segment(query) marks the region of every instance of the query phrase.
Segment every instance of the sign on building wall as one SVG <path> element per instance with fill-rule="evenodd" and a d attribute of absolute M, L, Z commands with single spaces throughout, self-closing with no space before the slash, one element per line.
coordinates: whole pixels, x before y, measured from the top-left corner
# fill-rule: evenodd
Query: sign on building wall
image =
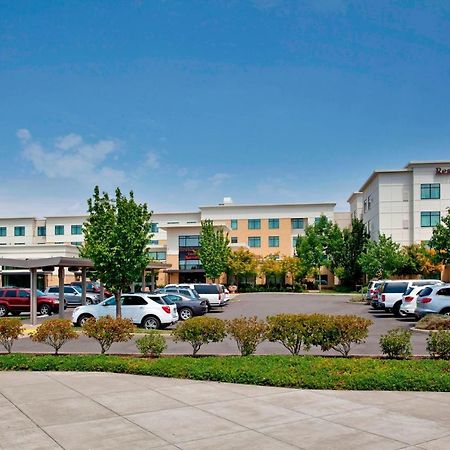
<path fill-rule="evenodd" d="M 435 174 L 438 175 L 450 175 L 450 168 L 443 168 L 437 167 L 436 170 Z"/>

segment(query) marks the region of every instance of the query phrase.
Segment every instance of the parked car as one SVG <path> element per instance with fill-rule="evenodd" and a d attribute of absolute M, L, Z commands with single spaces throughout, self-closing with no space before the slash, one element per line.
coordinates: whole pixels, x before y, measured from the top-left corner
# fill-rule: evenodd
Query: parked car
<path fill-rule="evenodd" d="M 5 317 L 10 313 L 16 316 L 23 312 L 30 312 L 30 289 L 22 288 L 0 288 L 0 317 Z M 59 311 L 59 300 L 53 296 L 46 295 L 41 291 L 37 289 L 37 311 L 42 315 L 50 315 Z"/>
<path fill-rule="evenodd" d="M 377 291 L 380 286 L 384 280 L 374 280 L 370 281 L 367 288 L 367 292 L 365 296 L 366 300 L 370 303 L 371 302 L 374 295 Z"/>
<path fill-rule="evenodd" d="M 100 283 L 97 282 L 87 281 L 86 286 L 86 292 L 94 293 L 99 295 L 101 290 Z M 82 288 L 82 281 L 76 281 L 69 283 L 73 286 L 79 287 L 80 291 Z M 105 289 L 104 290 L 104 296 L 107 297 L 113 296 L 111 292 Z"/>
<path fill-rule="evenodd" d="M 380 307 L 388 312 L 392 312 L 396 317 L 400 317 L 400 307 L 402 303 L 402 297 L 410 286 L 421 286 L 434 285 L 440 283 L 440 280 L 433 279 L 429 280 L 418 279 L 414 280 L 390 280 L 384 281 L 380 289 L 381 295 Z"/>
<path fill-rule="evenodd" d="M 178 321 L 178 314 L 176 304 L 170 304 L 164 299 L 162 295 L 155 294 L 151 295 L 143 293 L 137 294 L 125 294 L 121 297 L 122 313 L 122 317 L 130 319 L 136 324 L 147 329 L 155 329 L 164 328 Z M 92 317 L 98 318 L 106 316 L 116 317 L 116 302 L 115 297 L 111 297 L 98 304 L 81 306 L 75 308 L 72 315 L 72 322 L 77 325 L 81 326 L 87 320 Z"/>
<path fill-rule="evenodd" d="M 379 281 L 370 282 L 374 284 L 368 289 L 368 293 L 366 297 L 367 299 L 370 303 L 373 309 L 381 309 L 380 304 L 381 300 L 380 289 L 382 285 L 385 280 L 377 280 Z"/>
<path fill-rule="evenodd" d="M 203 315 L 208 311 L 208 306 L 206 300 L 196 299 L 192 299 L 189 297 L 185 297 L 179 294 L 169 292 L 165 293 L 161 293 L 163 299 L 169 304 L 173 303 L 177 306 L 178 316 L 180 320 L 188 320 L 194 316 L 198 316 Z"/>
<path fill-rule="evenodd" d="M 211 307 L 215 307 L 224 306 L 225 302 L 225 294 L 220 284 L 195 283 L 193 284 L 169 284 L 164 287 L 166 288 L 173 287 L 188 288 L 193 289 L 202 297 L 207 299 Z"/>
<path fill-rule="evenodd" d="M 68 306 L 77 306 L 82 304 L 81 301 L 82 295 L 81 288 L 77 286 L 65 285 L 64 288 L 64 297 L 66 301 Z M 99 295 L 91 292 L 86 292 L 86 305 L 94 304 L 99 302 Z M 59 286 L 48 286 L 44 292 L 46 295 L 59 297 Z"/>
<path fill-rule="evenodd" d="M 417 305 L 417 298 L 420 292 L 427 287 L 431 286 L 410 286 L 402 297 L 402 302 L 399 313 L 403 317 L 411 316 L 415 316 L 415 312 Z M 442 285 L 445 283 L 439 283 Z M 436 286 L 440 284 L 434 285 Z"/>
<path fill-rule="evenodd" d="M 223 285 L 219 285 L 222 287 L 224 294 L 224 302 L 227 303 L 229 302 L 230 298 L 230 293 L 228 289 Z"/>
<path fill-rule="evenodd" d="M 450 284 L 441 285 L 429 286 L 422 289 L 417 297 L 417 306 L 415 310 L 415 316 L 419 319 L 428 314 L 442 314 L 450 317 Z"/>
<path fill-rule="evenodd" d="M 173 287 L 164 288 L 160 288 L 155 291 L 155 293 L 173 293 L 178 294 L 191 299 L 192 300 L 201 300 L 205 301 L 209 312 L 210 308 L 210 305 L 208 299 L 200 296 L 195 289 L 177 287 L 173 286 Z"/>

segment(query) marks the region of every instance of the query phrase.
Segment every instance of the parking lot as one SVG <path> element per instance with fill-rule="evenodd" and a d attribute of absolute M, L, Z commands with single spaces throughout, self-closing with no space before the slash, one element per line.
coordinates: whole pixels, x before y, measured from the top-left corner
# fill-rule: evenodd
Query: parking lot
<path fill-rule="evenodd" d="M 351 296 L 341 295 L 309 294 L 263 293 L 256 294 L 242 294 L 234 297 L 226 307 L 213 310 L 208 315 L 224 319 L 229 319 L 242 316 L 257 316 L 261 318 L 280 313 L 314 313 L 337 314 L 354 314 L 373 320 L 368 339 L 364 344 L 358 345 L 352 350 L 352 354 L 369 355 L 379 355 L 379 337 L 391 329 L 399 327 L 410 328 L 414 326 L 415 321 L 411 319 L 397 319 L 391 314 L 373 310 L 368 305 L 357 303 L 349 303 Z M 67 343 L 63 348 L 63 352 L 98 352 L 98 344 L 82 335 L 79 340 Z M 238 354 L 235 343 L 229 339 L 221 343 L 211 344 L 202 348 L 199 354 Z M 44 345 L 33 343 L 27 338 L 22 338 L 14 346 L 15 351 L 49 352 L 50 348 Z M 167 354 L 188 354 L 192 351 L 190 345 L 185 343 L 174 343 L 167 332 L 168 349 Z M 417 356 L 427 354 L 425 349 L 426 333 L 414 332 L 412 339 L 414 352 Z M 283 354 L 287 353 L 281 345 L 276 343 L 264 342 L 259 347 L 257 353 L 262 354 Z M 127 343 L 116 344 L 110 349 L 112 353 L 137 353 L 134 340 Z M 320 349 L 311 349 L 310 354 L 323 354 Z M 71 318 L 72 310 L 68 309 L 66 313 L 66 318 Z"/>

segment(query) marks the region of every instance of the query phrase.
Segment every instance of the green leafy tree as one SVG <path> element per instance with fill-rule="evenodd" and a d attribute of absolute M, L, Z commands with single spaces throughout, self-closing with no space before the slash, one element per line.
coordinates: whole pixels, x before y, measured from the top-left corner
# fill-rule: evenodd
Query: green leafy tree
<path fill-rule="evenodd" d="M 378 278 L 388 278 L 399 270 L 404 265 L 405 261 L 404 255 L 400 249 L 400 245 L 394 242 L 391 237 L 388 237 L 383 234 L 380 234 L 378 242 L 370 240 L 368 242 L 365 250 L 360 256 L 358 260 L 363 272 L 367 275 L 369 279 Z"/>
<path fill-rule="evenodd" d="M 293 286 L 297 280 L 301 277 L 307 275 L 303 271 L 300 259 L 296 256 L 284 256 L 281 262 L 283 269 L 283 273 L 290 275 L 292 280 Z"/>
<path fill-rule="evenodd" d="M 441 220 L 441 221 L 433 230 L 432 238 L 429 242 L 430 248 L 435 250 L 434 258 L 436 262 L 446 265 L 450 265 L 450 208 L 448 208 L 447 213 Z"/>
<path fill-rule="evenodd" d="M 230 252 L 228 235 L 225 235 L 222 228 L 215 229 L 212 220 L 205 220 L 201 223 L 200 246 L 198 253 L 203 267 L 205 271 L 206 276 L 214 282 L 219 278 L 222 273 L 226 271 Z"/>
<path fill-rule="evenodd" d="M 107 193 L 100 194 L 98 186 L 95 186 L 93 197 L 88 200 L 88 208 L 89 216 L 84 225 L 84 232 L 85 240 L 80 250 L 81 256 L 92 259 L 98 279 L 116 296 L 116 316 L 121 318 L 121 305 L 120 298 L 123 291 L 133 282 L 140 278 L 149 261 L 147 247 L 150 237 L 151 215 L 146 204 L 137 204 L 131 191 L 129 198 L 123 196 L 119 188 L 115 189 L 115 199 L 110 199 Z"/>
<path fill-rule="evenodd" d="M 261 261 L 259 267 L 260 274 L 265 276 L 266 286 L 268 285 L 281 284 L 282 278 L 284 279 L 285 272 L 284 267 L 280 258 L 278 254 L 272 254 L 264 257 Z"/>
<path fill-rule="evenodd" d="M 351 229 L 345 228 L 342 232 L 342 246 L 337 263 L 339 267 L 340 271 L 337 271 L 336 275 L 339 276 L 342 285 L 352 287 L 361 282 L 363 277 L 363 271 L 360 264 L 359 259 L 361 255 L 364 251 L 369 240 L 369 235 L 363 222 L 359 219 L 353 217 L 352 222 Z"/>
<path fill-rule="evenodd" d="M 249 277 L 250 278 L 254 279 L 258 272 L 258 261 L 256 257 L 252 252 L 244 248 L 240 248 L 230 253 L 228 259 L 228 271 L 235 277 L 235 281 L 239 286 L 239 283 L 242 279 L 247 285 Z"/>

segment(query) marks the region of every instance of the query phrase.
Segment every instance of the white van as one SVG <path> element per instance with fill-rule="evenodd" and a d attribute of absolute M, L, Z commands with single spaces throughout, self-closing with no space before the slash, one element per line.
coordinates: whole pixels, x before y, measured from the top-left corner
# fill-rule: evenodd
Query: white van
<path fill-rule="evenodd" d="M 198 293 L 201 298 L 207 299 L 211 307 L 215 307 L 224 306 L 226 302 L 225 298 L 225 294 L 221 285 L 219 284 L 196 283 L 190 284 L 169 284 L 165 286 L 165 288 L 176 287 L 183 288 L 187 288 L 194 289 Z"/>
<path fill-rule="evenodd" d="M 409 287 L 416 286 L 423 286 L 441 284 L 441 280 L 431 279 L 426 280 L 424 279 L 417 279 L 413 280 L 385 280 L 380 289 L 381 296 L 380 307 L 388 312 L 392 312 L 397 317 L 401 316 L 400 310 L 403 295 L 405 294 Z"/>

